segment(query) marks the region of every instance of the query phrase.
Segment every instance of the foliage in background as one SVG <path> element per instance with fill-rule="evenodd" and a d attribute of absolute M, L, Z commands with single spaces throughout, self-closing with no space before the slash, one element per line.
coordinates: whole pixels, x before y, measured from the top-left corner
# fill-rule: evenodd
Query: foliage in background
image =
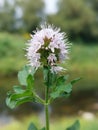
<path fill-rule="evenodd" d="M 80 118 L 76 117 L 72 117 L 68 118 L 66 117 L 62 117 L 64 118 L 56 118 L 52 119 L 51 125 L 50 126 L 51 130 L 64 130 L 65 128 L 65 124 L 66 126 L 66 128 L 73 124 L 74 120 L 75 120 L 79 119 L 81 124 L 81 126 L 80 130 L 97 130 L 98 128 L 98 117 L 92 120 L 87 120 L 81 117 Z M 36 125 L 37 126 L 41 127 L 42 124 L 38 122 L 41 120 L 42 122 L 42 118 L 40 119 L 41 118 L 37 115 L 31 115 L 29 116 L 24 118 L 20 121 L 19 119 L 19 121 L 14 119 L 13 121 L 6 125 L 1 126 L 0 129 L 1 130 L 20 130 L 24 129 L 22 130 L 27 130 L 27 128 L 29 124 L 29 123 L 32 119 Z"/>
<path fill-rule="evenodd" d="M 52 14 L 48 15 L 47 20 L 54 24 L 61 27 L 63 31 L 67 32 L 67 33 L 71 40 L 79 40 L 81 39 L 86 42 L 84 43 L 86 44 L 92 41 L 96 42 L 97 41 L 98 41 L 98 18 L 98 0 L 58 0 L 58 10 L 57 14 Z M 5 3 L 3 7 L 0 7 L 0 31 L 16 32 L 20 33 L 27 32 L 27 31 L 30 32 L 36 28 L 36 26 L 42 22 L 43 22 L 43 17 L 45 17 L 44 7 L 45 5 L 43 1 L 41 0 L 32 0 L 13 0 L 12 4 L 10 4 L 5 0 Z"/>
<path fill-rule="evenodd" d="M 18 2 L 18 6 L 22 9 L 23 13 L 23 15 L 21 19 L 21 20 L 23 24 L 22 25 L 22 29 L 27 32 L 33 32 L 31 31 L 36 29 L 36 25 L 37 26 L 40 24 L 42 15 L 43 13 L 43 9 L 44 5 L 42 0 L 35 0 L 37 1 L 33 0 L 25 0 L 27 1 L 21 0 L 22 1 Z"/>
<path fill-rule="evenodd" d="M 0 7 L 0 31 L 15 32 L 30 32 L 35 29 L 38 24 L 39 24 L 41 20 L 41 16 L 43 11 L 43 5 L 44 7 L 43 1 L 39 0 L 36 0 L 36 3 L 35 0 L 25 0 L 27 1 L 22 0 L 18 1 L 20 0 L 13 0 L 12 4 L 10 3 L 6 0 L 4 2 L 4 6 Z"/>
<path fill-rule="evenodd" d="M 71 58 L 68 63 L 67 68 L 70 73 L 70 74 L 72 77 L 76 77 L 76 74 L 81 76 L 82 78 L 83 76 L 83 80 L 80 81 L 78 85 L 77 89 L 81 89 L 92 88 L 97 87 L 98 81 L 97 79 L 98 75 L 98 66 L 97 68 L 98 60 L 97 56 L 98 54 L 98 46 L 96 45 L 91 45 L 89 46 L 82 44 L 82 41 L 79 45 L 79 43 L 73 44 L 73 46 L 71 52 Z M 0 33 L 0 76 L 6 76 L 12 74 L 16 74 L 19 69 L 28 61 L 25 60 L 24 51 L 24 47 L 27 40 L 25 39 L 29 39 L 29 35 L 28 34 L 20 35 L 14 35 L 6 33 Z M 41 77 L 40 71 L 38 75 L 39 82 L 42 76 Z M 18 51 L 18 56 L 17 54 Z"/>
<path fill-rule="evenodd" d="M 12 32 L 15 28 L 15 6 L 9 5 L 9 3 L 5 0 L 4 2 L 4 6 L 2 7 L 0 7 L 0 32 L 3 31 L 7 31 Z"/>
<path fill-rule="evenodd" d="M 78 120 L 76 121 L 75 122 L 72 126 L 71 126 L 66 129 L 67 130 L 80 130 L 80 124 Z"/>
<path fill-rule="evenodd" d="M 92 40 L 98 40 L 98 18 L 97 20 L 98 14 L 97 6 L 98 4 L 98 0 L 92 0 L 94 1 L 88 0 L 59 0 L 58 7 L 59 10 L 57 14 L 54 15 L 50 15 L 48 18 L 48 20 L 56 25 L 61 27 L 62 29 L 63 30 L 67 32 L 71 38 L 71 40 L 74 40 L 81 39 L 85 41 L 89 41 L 90 42 Z"/>
<path fill-rule="evenodd" d="M 22 36 L 16 35 L 14 35 L 14 36 L 7 33 L 0 33 L 0 69 L 1 73 L 0 74 L 1 76 L 10 74 L 14 73 L 13 74 L 17 72 L 24 63 L 25 61 L 24 52 L 24 48 L 23 50 L 24 46 L 25 40 Z"/>

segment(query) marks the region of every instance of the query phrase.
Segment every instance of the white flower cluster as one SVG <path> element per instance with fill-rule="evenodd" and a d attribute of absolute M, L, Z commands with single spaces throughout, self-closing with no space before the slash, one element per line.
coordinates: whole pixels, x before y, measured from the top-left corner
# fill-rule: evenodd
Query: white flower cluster
<path fill-rule="evenodd" d="M 42 65 L 44 66 L 48 66 L 48 64 L 51 68 L 51 72 L 56 72 L 56 73 L 62 70 L 63 68 L 57 65 L 57 64 L 62 62 L 66 60 L 68 57 L 68 51 L 69 45 L 67 41 L 67 39 L 65 33 L 61 33 L 60 30 L 60 29 L 52 27 L 54 26 L 48 25 L 42 25 L 40 30 L 37 30 L 33 33 L 35 34 L 30 36 L 32 37 L 31 40 L 28 42 L 28 46 L 26 50 L 27 50 L 27 59 L 29 60 L 29 64 L 37 69 Z"/>

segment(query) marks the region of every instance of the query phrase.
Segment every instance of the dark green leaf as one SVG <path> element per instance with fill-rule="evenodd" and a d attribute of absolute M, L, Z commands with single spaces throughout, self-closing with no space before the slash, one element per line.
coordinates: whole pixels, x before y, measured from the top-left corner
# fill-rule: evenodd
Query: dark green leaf
<path fill-rule="evenodd" d="M 45 127 L 41 129 L 41 130 L 45 130 Z"/>
<path fill-rule="evenodd" d="M 24 103 L 25 102 L 34 101 L 35 100 L 33 96 L 32 92 L 28 91 L 24 91 L 26 92 L 20 93 L 11 94 L 7 97 L 6 102 L 7 106 L 10 106 L 8 107 L 13 108 L 19 105 Z"/>
<path fill-rule="evenodd" d="M 24 90 L 19 86 L 15 86 L 13 87 L 14 91 L 13 95 L 12 92 L 9 92 L 7 95 L 6 103 L 8 107 L 9 106 L 11 108 L 13 108 L 19 105 L 25 103 L 23 102 L 27 102 L 34 101 L 35 103 L 35 98 L 33 93 L 32 91 L 33 85 L 34 87 L 33 83 L 34 85 L 34 80 L 33 76 L 35 72 L 35 70 L 29 66 L 25 66 L 18 74 L 18 78 L 20 82 L 21 85 L 25 85 L 27 86 L 26 90 Z"/>
<path fill-rule="evenodd" d="M 7 94 L 8 98 L 12 93 L 11 91 L 8 91 Z"/>
<path fill-rule="evenodd" d="M 43 73 L 44 75 L 44 81 L 46 86 L 50 87 L 55 83 L 57 76 L 55 73 L 51 73 L 50 68 L 46 66 L 45 65 Z"/>
<path fill-rule="evenodd" d="M 35 99 L 32 97 L 31 97 L 27 96 L 29 97 L 25 97 L 22 99 L 18 99 L 20 100 L 16 101 L 16 106 L 18 106 L 24 103 L 29 102 L 33 102 L 31 101 L 35 102 Z"/>
<path fill-rule="evenodd" d="M 32 92 L 27 90 L 28 91 L 26 91 L 22 93 L 16 93 L 11 95 L 11 97 L 14 101 L 15 100 L 19 98 L 23 98 L 28 96 L 32 96 Z"/>
<path fill-rule="evenodd" d="M 32 89 L 34 86 L 34 79 L 32 75 L 30 73 L 27 78 L 27 89 L 32 90 Z"/>
<path fill-rule="evenodd" d="M 72 86 L 71 83 L 66 84 L 68 85 L 64 85 L 64 84 L 57 87 L 56 87 L 55 91 L 50 94 L 51 98 L 55 99 L 56 98 L 64 96 L 66 97 L 70 94 L 72 90 Z"/>
<path fill-rule="evenodd" d="M 56 99 L 54 98 L 62 97 L 66 97 L 67 98 L 70 94 L 72 90 L 72 84 L 73 84 L 81 79 L 79 78 L 73 80 L 69 83 L 65 85 L 65 81 L 68 79 L 68 75 L 66 76 L 60 76 L 57 80 L 55 90 L 52 90 L 54 91 L 50 94 L 51 98 Z"/>
<path fill-rule="evenodd" d="M 11 108 L 12 109 L 19 105 L 24 103 L 27 102 L 31 102 L 35 100 L 34 98 L 27 96 L 29 97 L 20 98 L 15 100 L 14 98 L 14 100 L 10 98 L 7 97 L 6 102 L 7 106 Z"/>
<path fill-rule="evenodd" d="M 48 67 L 44 66 L 43 71 L 44 77 L 44 81 L 47 81 L 48 69 L 49 71 Z"/>
<path fill-rule="evenodd" d="M 72 126 L 71 126 L 66 129 L 67 130 L 80 130 L 80 124 L 78 120 L 76 121 L 75 122 Z"/>
<path fill-rule="evenodd" d="M 50 73 L 50 76 L 51 80 L 50 78 L 51 84 L 52 87 L 56 82 L 57 78 L 57 74 L 55 73 Z"/>
<path fill-rule="evenodd" d="M 38 130 L 36 126 L 32 123 L 31 123 L 28 128 L 28 130 Z"/>
<path fill-rule="evenodd" d="M 77 78 L 73 80 L 71 82 L 72 85 L 82 79 L 83 78 Z"/>
<path fill-rule="evenodd" d="M 66 92 L 62 93 L 59 97 L 61 97 L 68 98 L 70 95 L 70 93 L 67 93 Z"/>
<path fill-rule="evenodd" d="M 70 76 L 67 75 L 65 76 L 60 76 L 57 80 L 56 86 L 57 85 L 58 86 L 65 83 L 65 82 L 68 78 Z"/>

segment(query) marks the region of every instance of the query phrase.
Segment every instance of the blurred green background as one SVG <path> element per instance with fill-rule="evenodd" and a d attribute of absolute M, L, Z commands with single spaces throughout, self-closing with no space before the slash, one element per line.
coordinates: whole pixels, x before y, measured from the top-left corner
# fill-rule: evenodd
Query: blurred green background
<path fill-rule="evenodd" d="M 55 102 L 50 106 L 51 118 L 51 130 L 58 130 L 62 129 L 62 130 L 66 128 L 73 123 L 75 119 L 79 119 L 81 124 L 81 130 L 98 130 L 98 56 L 98 0 L 35 0 L 0 0 L 0 130 L 19 130 L 23 129 L 26 130 L 30 121 L 32 121 L 40 127 L 44 122 L 43 106 L 37 104 L 31 103 L 27 103 L 20 106 L 13 110 L 11 110 L 6 106 L 5 101 L 7 91 L 12 89 L 13 84 L 18 84 L 17 77 L 18 72 L 24 65 L 28 63 L 25 56 L 26 52 L 25 50 L 26 46 L 26 42 L 30 39 L 30 33 L 34 33 L 32 31 L 36 29 L 39 25 L 45 21 L 56 26 L 61 28 L 61 30 L 67 33 L 67 36 L 72 45 L 69 61 L 63 65 L 67 70 L 65 74 L 69 74 L 71 80 L 72 79 L 78 77 L 82 77 L 82 80 L 77 83 L 73 88 L 72 95 L 67 99 L 60 99 Z M 42 80 L 42 75 L 40 69 L 36 75 L 36 85 L 39 95 L 43 96 L 43 84 L 41 88 Z"/>

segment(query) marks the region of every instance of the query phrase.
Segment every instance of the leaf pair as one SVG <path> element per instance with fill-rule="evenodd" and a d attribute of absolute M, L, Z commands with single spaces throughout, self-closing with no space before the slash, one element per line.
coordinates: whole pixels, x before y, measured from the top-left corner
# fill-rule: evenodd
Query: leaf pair
<path fill-rule="evenodd" d="M 38 128 L 32 123 L 31 123 L 28 128 L 28 130 L 38 130 Z M 41 130 L 45 130 L 45 126 L 44 128 L 40 129 Z"/>
<path fill-rule="evenodd" d="M 60 76 L 57 80 L 55 90 L 54 88 L 53 93 L 52 91 L 50 95 L 52 99 L 55 99 L 59 97 L 68 97 L 70 94 L 72 90 L 72 85 L 81 79 L 79 78 L 75 79 L 70 82 L 66 84 L 65 84 L 68 78 L 68 74 L 67 76 Z"/>
<path fill-rule="evenodd" d="M 67 130 L 80 130 L 80 124 L 78 120 L 76 120 L 74 124 L 66 129 Z M 28 130 L 40 130 L 32 123 L 31 122 L 28 128 Z M 41 130 L 45 130 L 45 126 L 44 128 L 40 129 Z"/>
<path fill-rule="evenodd" d="M 23 85 L 27 88 L 24 90 L 25 89 L 21 89 L 23 88 L 19 86 L 15 86 L 13 87 L 14 93 L 10 92 L 9 91 L 8 95 L 6 99 L 6 102 L 7 106 L 11 107 L 9 108 L 14 108 L 19 105 L 24 103 L 27 102 L 35 101 L 35 98 L 33 94 L 34 84 L 34 79 L 33 74 L 34 76 L 34 70 L 32 70 L 28 67 L 30 66 L 25 66 L 22 71 L 21 70 L 18 74 L 18 79 L 21 85 Z"/>

